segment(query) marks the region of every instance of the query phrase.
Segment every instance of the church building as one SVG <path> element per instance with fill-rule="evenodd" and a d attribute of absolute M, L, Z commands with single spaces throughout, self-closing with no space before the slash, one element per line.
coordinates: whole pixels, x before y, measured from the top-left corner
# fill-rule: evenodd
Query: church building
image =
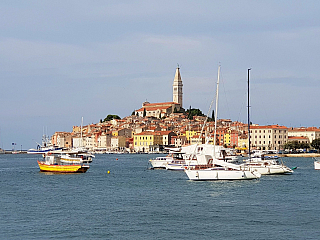
<path fill-rule="evenodd" d="M 143 117 L 145 113 L 146 118 L 151 116 L 159 118 L 170 115 L 172 113 L 176 110 L 176 111 L 180 111 L 182 109 L 183 97 L 182 88 L 183 86 L 180 73 L 180 70 L 179 65 L 176 69 L 175 75 L 173 83 L 173 102 L 153 103 L 145 102 L 142 104 L 142 108 L 139 109 L 135 111 L 135 114 L 142 117 Z"/>

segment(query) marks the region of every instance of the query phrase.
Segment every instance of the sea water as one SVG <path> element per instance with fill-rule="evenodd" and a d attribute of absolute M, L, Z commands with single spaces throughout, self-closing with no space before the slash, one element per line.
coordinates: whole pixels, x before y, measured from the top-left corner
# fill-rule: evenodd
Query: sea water
<path fill-rule="evenodd" d="M 73 174 L 49 174 L 40 172 L 37 163 L 37 155 L 17 154 L 15 155 L 0 155 L 0 239 L 7 239 L 320 239 L 320 171 L 314 170 L 312 158 L 282 158 L 288 167 L 298 167 L 292 175 L 284 175 L 262 176 L 260 180 L 197 182 L 189 181 L 185 173 L 162 170 L 148 170 L 148 160 L 158 155 L 96 155 L 87 173 Z"/>

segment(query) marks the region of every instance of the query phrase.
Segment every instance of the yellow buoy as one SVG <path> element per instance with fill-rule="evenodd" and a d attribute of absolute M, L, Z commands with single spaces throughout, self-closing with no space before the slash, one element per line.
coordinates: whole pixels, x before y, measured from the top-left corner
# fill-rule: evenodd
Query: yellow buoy
<path fill-rule="evenodd" d="M 107 173 L 110 174 L 110 171 L 108 169 Z"/>

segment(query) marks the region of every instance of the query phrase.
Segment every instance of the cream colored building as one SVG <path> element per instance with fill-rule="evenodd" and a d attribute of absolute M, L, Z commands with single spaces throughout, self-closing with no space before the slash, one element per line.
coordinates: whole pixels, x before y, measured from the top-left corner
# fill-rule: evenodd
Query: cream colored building
<path fill-rule="evenodd" d="M 318 138 L 320 138 L 320 129 L 319 129 L 315 127 L 311 127 L 305 128 L 306 127 L 303 127 L 299 128 L 290 128 L 288 131 L 288 136 L 301 137 L 306 137 L 308 138 L 310 143 L 312 143 L 312 141 Z"/>
<path fill-rule="evenodd" d="M 279 150 L 287 143 L 288 139 L 288 128 L 284 126 L 274 125 L 269 125 L 267 126 L 251 126 L 250 129 L 251 149 L 266 150 Z"/>

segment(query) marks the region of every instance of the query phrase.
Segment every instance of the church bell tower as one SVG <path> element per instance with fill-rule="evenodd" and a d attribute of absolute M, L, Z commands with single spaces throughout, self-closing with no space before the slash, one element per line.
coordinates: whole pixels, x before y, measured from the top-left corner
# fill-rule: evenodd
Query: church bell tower
<path fill-rule="evenodd" d="M 181 108 L 183 107 L 182 102 L 183 104 L 183 95 L 182 88 L 183 86 L 181 78 L 179 64 L 178 67 L 176 69 L 173 85 L 173 102 L 178 103 L 179 103 Z"/>

